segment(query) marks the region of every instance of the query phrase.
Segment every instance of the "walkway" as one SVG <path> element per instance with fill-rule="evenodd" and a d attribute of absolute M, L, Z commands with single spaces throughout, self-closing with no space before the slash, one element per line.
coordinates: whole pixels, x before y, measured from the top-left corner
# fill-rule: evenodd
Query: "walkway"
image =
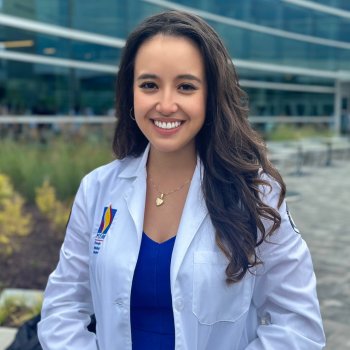
<path fill-rule="evenodd" d="M 350 159 L 341 161 L 336 159 L 331 167 L 303 167 L 305 175 L 301 176 L 284 176 L 289 190 L 300 194 L 300 199 L 292 202 L 292 196 L 289 205 L 293 218 L 303 237 L 308 244 L 312 255 L 318 284 L 318 292 L 327 340 L 327 350 L 343 350 L 350 349 L 350 210 Z"/>

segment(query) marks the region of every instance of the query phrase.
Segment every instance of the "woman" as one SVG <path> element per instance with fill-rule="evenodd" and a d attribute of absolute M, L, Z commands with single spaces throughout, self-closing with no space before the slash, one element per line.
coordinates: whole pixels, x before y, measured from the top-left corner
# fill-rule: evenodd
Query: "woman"
<path fill-rule="evenodd" d="M 74 203 L 58 266 L 49 279 L 39 327 L 39 335 L 43 348 L 51 350 L 174 349 L 224 350 L 245 349 L 321 349 L 324 345 L 324 336 L 315 286 L 315 278 L 309 252 L 304 242 L 293 226 L 284 200 L 285 186 L 281 177 L 268 160 L 264 144 L 248 123 L 245 99 L 229 55 L 216 33 L 200 17 L 177 11 L 170 11 L 147 18 L 128 38 L 120 64 L 117 82 L 117 124 L 114 140 L 114 150 L 119 160 L 97 169 L 83 179 Z M 96 335 L 86 329 L 93 312 L 97 323 Z"/>

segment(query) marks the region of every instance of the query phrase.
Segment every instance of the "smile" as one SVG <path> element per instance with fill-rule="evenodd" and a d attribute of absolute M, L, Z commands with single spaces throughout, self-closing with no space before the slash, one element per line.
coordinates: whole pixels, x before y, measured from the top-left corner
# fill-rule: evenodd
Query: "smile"
<path fill-rule="evenodd" d="M 153 123 L 158 127 L 162 129 L 169 130 L 177 128 L 181 125 L 181 123 L 180 121 L 170 122 L 163 122 L 156 120 L 154 120 Z"/>

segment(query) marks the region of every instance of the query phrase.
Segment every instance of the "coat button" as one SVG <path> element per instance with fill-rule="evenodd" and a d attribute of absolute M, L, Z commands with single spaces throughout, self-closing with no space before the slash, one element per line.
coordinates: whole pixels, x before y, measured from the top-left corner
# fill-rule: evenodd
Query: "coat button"
<path fill-rule="evenodd" d="M 117 307 L 122 309 L 124 306 L 124 304 L 123 299 L 119 298 L 115 300 L 114 303 Z"/>
<path fill-rule="evenodd" d="M 260 318 L 260 325 L 270 325 L 272 323 L 271 320 L 271 314 L 267 312 L 268 313 L 266 313 L 261 317 Z"/>
<path fill-rule="evenodd" d="M 184 307 L 184 303 L 182 298 L 177 298 L 175 301 L 175 309 L 178 311 L 182 311 Z"/>

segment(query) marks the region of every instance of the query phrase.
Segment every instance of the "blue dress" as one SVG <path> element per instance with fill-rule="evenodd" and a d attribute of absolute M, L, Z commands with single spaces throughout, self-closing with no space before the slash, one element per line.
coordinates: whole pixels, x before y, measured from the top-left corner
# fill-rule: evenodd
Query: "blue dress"
<path fill-rule="evenodd" d="M 130 309 L 131 315 L 131 324 L 132 350 L 174 350 L 175 346 L 175 338 L 174 323 L 170 284 L 170 269 L 171 257 L 175 239 L 174 237 L 162 243 L 158 243 L 149 238 L 145 233 L 143 233 L 139 255 L 134 274 L 131 293 Z"/>

